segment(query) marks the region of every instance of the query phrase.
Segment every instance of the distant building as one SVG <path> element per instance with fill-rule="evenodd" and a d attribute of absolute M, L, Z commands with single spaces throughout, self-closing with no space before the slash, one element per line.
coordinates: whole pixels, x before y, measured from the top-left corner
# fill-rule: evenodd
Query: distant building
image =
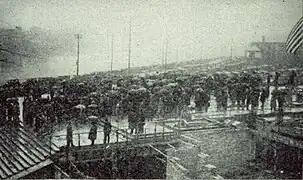
<path fill-rule="evenodd" d="M 251 59 L 260 59 L 262 58 L 262 54 L 260 49 L 255 46 L 253 46 L 249 47 L 249 48 L 245 50 L 245 57 Z"/>
<path fill-rule="evenodd" d="M 285 42 L 267 42 L 265 41 L 265 37 L 263 36 L 261 42 L 252 42 L 251 41 L 250 46 L 245 52 L 245 57 L 252 60 L 260 60 L 267 64 L 283 64 L 293 62 L 297 59 L 296 58 L 295 56 L 286 52 L 286 46 Z"/>

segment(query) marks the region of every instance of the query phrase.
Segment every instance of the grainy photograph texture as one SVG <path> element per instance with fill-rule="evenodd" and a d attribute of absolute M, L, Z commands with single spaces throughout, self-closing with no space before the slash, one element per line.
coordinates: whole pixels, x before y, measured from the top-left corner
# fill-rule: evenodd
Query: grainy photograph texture
<path fill-rule="evenodd" d="M 166 179 L 170 180 L 205 179 L 303 179 L 303 10 L 303 0 L 0 0 L 0 179 Z"/>

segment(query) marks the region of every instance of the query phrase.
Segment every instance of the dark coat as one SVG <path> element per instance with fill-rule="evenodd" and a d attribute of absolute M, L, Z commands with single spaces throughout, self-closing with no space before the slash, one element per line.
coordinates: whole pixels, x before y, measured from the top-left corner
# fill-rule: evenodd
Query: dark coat
<path fill-rule="evenodd" d="M 97 134 L 97 126 L 94 124 L 91 128 L 89 134 L 88 139 L 92 140 L 96 140 Z"/>
<path fill-rule="evenodd" d="M 73 138 L 73 130 L 71 125 L 68 125 L 67 128 L 67 140 L 72 140 Z"/>
<path fill-rule="evenodd" d="M 111 127 L 112 129 L 111 123 L 108 121 L 106 121 L 104 125 L 104 133 L 109 134 L 111 131 Z"/>

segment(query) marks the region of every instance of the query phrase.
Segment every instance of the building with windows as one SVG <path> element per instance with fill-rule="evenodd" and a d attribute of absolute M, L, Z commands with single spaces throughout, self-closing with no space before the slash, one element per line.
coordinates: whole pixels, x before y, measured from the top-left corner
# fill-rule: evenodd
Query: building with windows
<path fill-rule="evenodd" d="M 261 61 L 262 63 L 271 64 L 279 64 L 284 65 L 288 63 L 292 63 L 296 61 L 296 56 L 293 55 L 286 52 L 286 46 L 285 42 L 269 42 L 265 41 L 265 37 L 263 36 L 261 42 L 252 42 L 250 43 L 250 47 L 245 50 L 245 57 L 248 59 Z"/>

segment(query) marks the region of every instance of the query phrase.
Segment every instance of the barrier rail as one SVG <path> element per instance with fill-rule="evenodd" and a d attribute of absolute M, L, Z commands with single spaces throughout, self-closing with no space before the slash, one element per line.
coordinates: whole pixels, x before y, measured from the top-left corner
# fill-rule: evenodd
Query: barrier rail
<path fill-rule="evenodd" d="M 176 130 L 171 130 L 168 132 L 165 131 L 165 127 L 163 125 L 159 126 L 160 123 L 155 123 L 154 127 L 153 128 L 153 133 L 151 130 L 152 128 L 145 128 L 144 127 L 143 132 L 132 135 L 132 134 L 128 133 L 127 129 L 118 129 L 117 127 L 113 126 L 110 136 L 112 137 L 114 136 L 116 140 L 114 141 L 110 141 L 110 143 L 108 144 L 124 142 L 128 142 L 133 141 L 131 142 L 136 143 L 138 141 L 155 141 L 173 139 L 179 134 Z M 72 136 L 73 142 L 75 139 L 77 143 L 72 145 L 80 147 L 81 146 L 85 146 L 89 145 L 89 139 L 88 141 L 89 132 L 74 132 Z M 50 144 L 55 144 L 56 139 L 60 141 L 60 140 L 64 140 L 65 142 L 64 143 L 60 143 L 62 147 L 67 145 L 67 136 L 66 134 L 63 134 L 59 135 L 50 135 L 49 138 Z M 97 133 L 97 138 L 99 133 L 104 133 L 104 130 L 98 130 Z M 98 141 L 100 142 L 95 142 L 95 145 L 100 144 L 107 144 L 103 142 Z M 87 139 L 87 141 L 83 144 L 81 143 L 83 139 Z M 161 127 L 161 128 L 160 132 L 157 127 Z M 99 123 L 99 124 L 103 125 L 104 123 L 103 122 Z M 148 134 L 148 129 L 150 130 L 149 132 Z"/>

